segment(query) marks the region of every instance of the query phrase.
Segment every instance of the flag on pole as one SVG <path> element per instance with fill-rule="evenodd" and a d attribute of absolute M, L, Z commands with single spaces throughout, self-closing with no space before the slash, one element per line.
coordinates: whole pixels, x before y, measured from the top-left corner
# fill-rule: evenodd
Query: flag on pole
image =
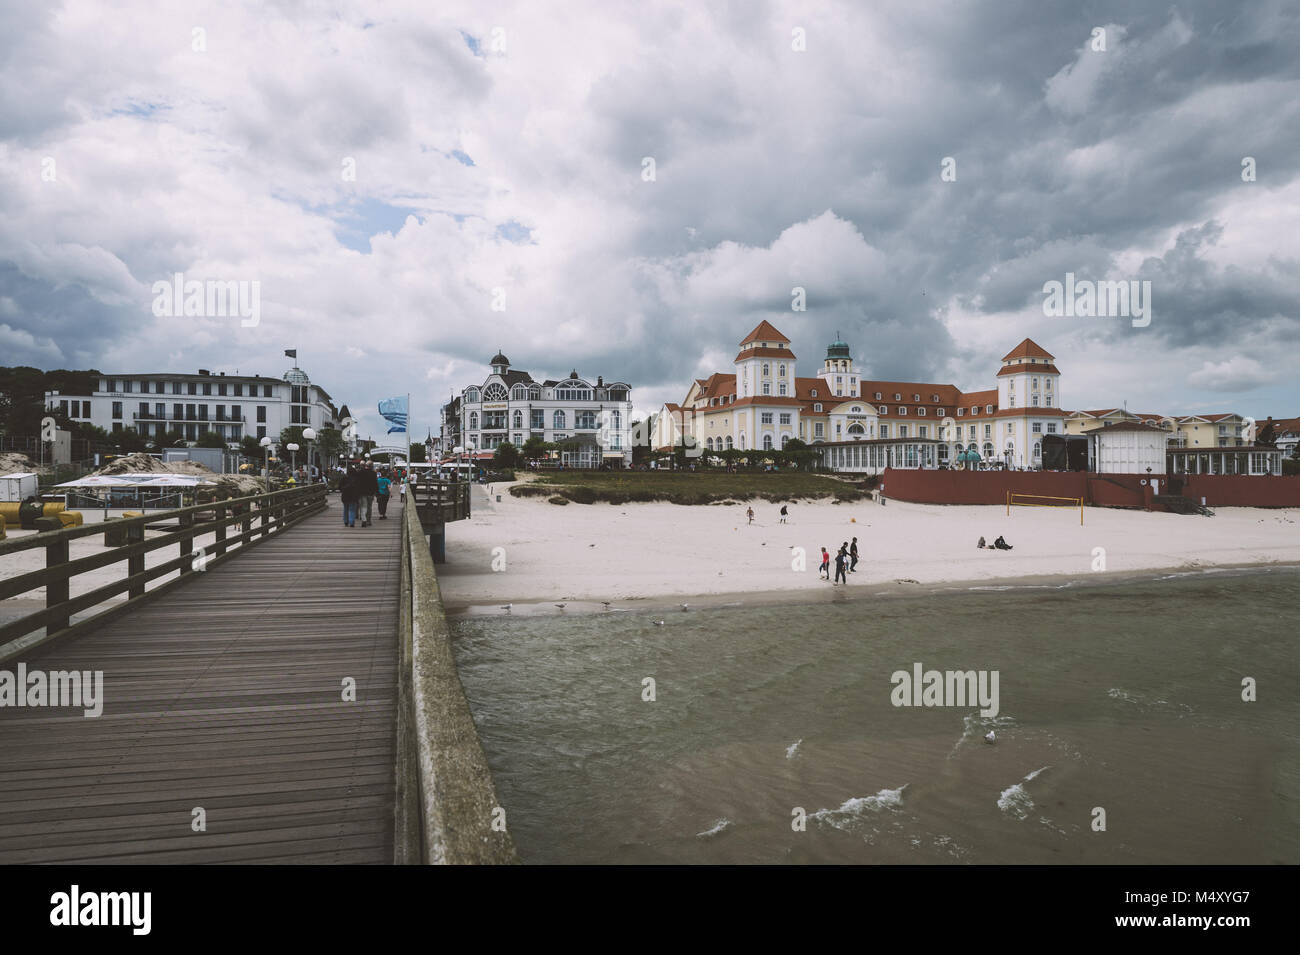
<path fill-rule="evenodd" d="M 408 407 L 408 396 L 400 396 L 382 400 L 378 404 L 379 415 L 394 426 L 388 429 L 388 434 L 397 433 L 405 433 L 407 429 Z"/>
<path fill-rule="evenodd" d="M 297 356 L 297 349 L 288 349 L 284 351 L 285 356 L 292 358 L 296 360 Z"/>

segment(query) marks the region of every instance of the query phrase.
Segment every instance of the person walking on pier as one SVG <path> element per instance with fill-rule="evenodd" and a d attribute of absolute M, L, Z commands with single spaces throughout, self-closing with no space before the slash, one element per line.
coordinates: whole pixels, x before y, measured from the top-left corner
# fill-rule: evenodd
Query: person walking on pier
<path fill-rule="evenodd" d="M 377 479 L 379 518 L 386 519 L 386 511 L 390 498 L 390 488 L 391 482 L 389 478 L 386 474 L 380 474 Z"/>
<path fill-rule="evenodd" d="M 350 527 L 355 526 L 356 515 L 360 488 L 359 477 L 354 466 L 350 466 L 340 481 L 339 488 L 344 511 L 344 525 Z"/>
<path fill-rule="evenodd" d="M 359 515 L 364 513 L 362 527 L 371 527 L 374 498 L 378 493 L 378 484 L 375 472 L 372 464 L 367 463 L 359 473 L 360 485 L 359 492 L 358 511 Z"/>

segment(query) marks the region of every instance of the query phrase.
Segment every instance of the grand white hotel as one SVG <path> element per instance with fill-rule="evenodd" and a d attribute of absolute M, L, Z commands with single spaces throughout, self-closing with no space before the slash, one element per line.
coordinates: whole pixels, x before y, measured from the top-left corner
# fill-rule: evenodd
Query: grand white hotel
<path fill-rule="evenodd" d="M 689 434 L 704 454 L 731 449 L 766 450 L 783 447 L 792 439 L 823 448 L 824 462 L 835 469 L 873 473 L 888 467 L 934 467 L 955 463 L 959 453 L 975 451 L 982 461 L 999 461 L 1014 467 L 1039 467 L 1044 436 L 1065 433 L 1065 412 L 1059 407 L 1060 373 L 1051 354 L 1027 338 L 1002 358 L 994 389 L 965 392 L 950 384 L 865 379 L 844 341 L 833 341 L 815 377 L 798 377 L 789 339 L 765 320 L 741 341 L 732 373 L 716 373 L 692 382 L 682 403 L 665 405 L 656 419 L 654 446 L 665 450 Z"/>
<path fill-rule="evenodd" d="M 631 465 L 630 419 L 632 414 L 631 385 L 621 381 L 606 382 L 602 375 L 593 380 L 579 376 L 575 368 L 565 379 L 535 380 L 528 372 L 512 369 L 509 359 L 500 352 L 491 359 L 491 372 L 482 383 L 468 386 L 442 408 L 440 442 L 442 455 L 449 455 L 456 446 L 483 458 L 505 442 L 519 447 L 535 436 L 548 442 L 567 443 L 558 460 L 567 467 L 590 468 L 604 466 L 623 467 Z"/>

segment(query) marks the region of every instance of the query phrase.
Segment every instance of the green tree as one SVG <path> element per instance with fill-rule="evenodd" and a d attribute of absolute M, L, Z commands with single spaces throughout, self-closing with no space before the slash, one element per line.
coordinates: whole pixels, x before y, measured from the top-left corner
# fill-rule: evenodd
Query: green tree
<path fill-rule="evenodd" d="M 218 435 L 214 430 L 205 430 L 200 434 L 196 443 L 196 447 L 201 448 L 217 448 L 224 449 L 228 446 L 226 440 Z"/>
<path fill-rule="evenodd" d="M 513 444 L 509 442 L 501 442 L 497 447 L 494 454 L 494 464 L 499 469 L 512 469 L 518 466 L 520 457 L 519 449 Z"/>
<path fill-rule="evenodd" d="M 530 460 L 539 459 L 545 456 L 547 452 L 547 443 L 541 436 L 533 435 L 523 445 L 521 451 L 522 457 Z"/>
<path fill-rule="evenodd" d="M 254 460 L 260 460 L 263 455 L 263 451 L 257 438 L 251 435 L 246 435 L 241 439 L 240 446 L 240 451 L 244 456 Z"/>
<path fill-rule="evenodd" d="M 326 466 L 331 459 L 337 459 L 343 452 L 345 448 L 345 443 L 341 432 L 334 428 L 322 428 L 317 433 L 317 438 L 313 445 L 315 453 L 319 454 Z"/>
<path fill-rule="evenodd" d="M 141 452 L 146 451 L 147 443 L 134 428 L 126 428 L 111 433 L 111 439 L 118 452 L 125 454 Z"/>

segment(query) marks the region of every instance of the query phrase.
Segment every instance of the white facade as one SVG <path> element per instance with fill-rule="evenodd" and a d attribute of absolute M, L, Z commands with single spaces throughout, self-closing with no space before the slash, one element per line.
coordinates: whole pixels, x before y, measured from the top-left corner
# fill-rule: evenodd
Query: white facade
<path fill-rule="evenodd" d="M 536 381 L 527 372 L 511 370 L 509 360 L 499 353 L 491 362 L 492 372 L 481 384 L 464 387 L 460 396 L 442 408 L 441 443 L 444 455 L 457 445 L 471 452 L 492 451 L 504 442 L 520 447 L 530 439 L 537 436 L 548 442 L 580 441 L 586 446 L 578 450 L 562 452 L 561 462 L 572 467 L 630 466 L 632 450 L 630 432 L 632 409 L 631 386 L 624 382 L 605 382 L 602 375 L 593 382 L 579 376 L 575 370 L 565 379 Z"/>
<path fill-rule="evenodd" d="M 295 425 L 317 429 L 339 426 L 336 411 L 327 393 L 296 366 L 280 378 L 215 374 L 201 370 L 196 374 L 161 373 L 102 376 L 97 390 L 92 395 L 70 395 L 46 392 L 45 408 L 64 412 L 72 421 L 84 422 L 112 432 L 133 428 L 146 440 L 159 440 L 175 429 L 191 444 L 205 431 L 214 431 L 230 445 L 237 445 L 244 436 L 278 438 L 282 430 Z"/>
<path fill-rule="evenodd" d="M 1147 473 L 1163 475 L 1166 471 L 1166 453 L 1167 435 L 1162 431 L 1141 426 L 1118 425 L 1113 427 L 1096 429 L 1088 434 L 1089 444 L 1089 469 L 1097 473 L 1126 474 L 1143 474 Z"/>

